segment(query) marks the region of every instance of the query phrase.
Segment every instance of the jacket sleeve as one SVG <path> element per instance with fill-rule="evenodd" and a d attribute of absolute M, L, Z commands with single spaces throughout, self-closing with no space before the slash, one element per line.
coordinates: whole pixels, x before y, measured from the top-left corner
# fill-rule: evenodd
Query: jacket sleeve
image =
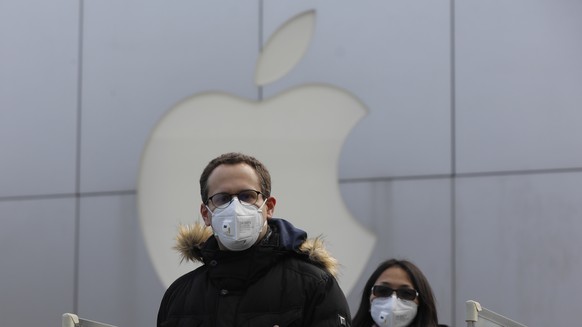
<path fill-rule="evenodd" d="M 156 326 L 159 327 L 163 326 L 167 318 L 167 309 L 169 298 L 169 290 L 167 290 L 164 295 L 159 308 L 157 318 L 157 322 Z"/>
<path fill-rule="evenodd" d="M 306 313 L 305 326 L 324 327 L 351 327 L 351 317 L 348 305 L 344 294 L 336 280 L 333 276 L 328 274 L 316 284 L 316 290 L 313 291 L 313 295 L 307 305 L 305 315 Z"/>

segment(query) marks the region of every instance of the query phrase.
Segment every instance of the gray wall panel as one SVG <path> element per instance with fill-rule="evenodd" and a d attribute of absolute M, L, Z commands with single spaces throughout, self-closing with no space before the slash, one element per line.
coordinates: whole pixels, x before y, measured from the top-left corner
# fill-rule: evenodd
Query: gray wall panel
<path fill-rule="evenodd" d="M 0 6 L 0 148 L 0 197 L 7 196 L 36 195 L 56 193 L 73 193 L 75 185 L 75 137 L 76 131 L 78 52 L 78 2 L 70 0 L 44 1 L 33 1 L 3 0 Z"/>
<path fill-rule="evenodd" d="M 456 5 L 456 71 L 458 170 L 464 172 L 498 171 L 567 168 L 582 166 L 582 154 L 580 150 L 582 110 L 582 39 L 579 34 L 582 29 L 582 2 L 563 0 L 547 2 L 542 0 L 532 1 L 519 0 L 510 2 L 502 1 L 458 1 Z"/>
<path fill-rule="evenodd" d="M 79 314 L 93 320 L 97 320 L 120 326 L 155 326 L 157 311 L 164 289 L 153 268 L 144 244 L 137 216 L 135 195 L 118 195 L 116 196 L 90 197 L 81 199 L 79 282 Z"/>
<path fill-rule="evenodd" d="M 0 291 L 0 314 L 2 326 L 60 326 L 62 313 L 72 311 L 74 307 L 75 237 L 75 200 L 67 198 L 55 199 L 11 201 L 0 201 Z"/>
<path fill-rule="evenodd" d="M 194 94 L 206 91 L 223 91 L 253 99 L 257 98 L 257 90 L 253 83 L 254 66 L 258 55 L 258 2 L 227 1 L 219 3 L 183 1 L 168 3 L 150 0 L 146 1 L 134 1 L 134 7 L 119 1 L 86 1 L 84 37 L 82 170 L 81 187 L 85 192 L 135 189 L 141 153 L 151 130 L 164 113 L 180 101 Z M 204 124 L 218 122 L 198 122 Z"/>
<path fill-rule="evenodd" d="M 463 320 L 463 301 L 472 299 L 479 301 L 482 305 L 529 326 L 563 326 L 578 325 L 579 302 L 563 294 L 579 294 L 582 290 L 582 284 L 579 278 L 582 273 L 582 260 L 579 254 L 582 220 L 580 216 L 582 209 L 582 173 L 533 175 L 461 179 L 457 181 L 457 288 L 458 326 Z"/>
<path fill-rule="evenodd" d="M 340 1 L 319 1 L 304 9 L 314 8 L 317 15 L 313 40 L 304 58 L 286 77 L 265 88 L 265 96 L 270 97 L 294 85 L 308 83 L 328 83 L 345 89 L 358 98 L 368 107 L 369 112 L 352 131 L 347 140 L 340 161 L 340 176 L 344 179 L 410 175 L 442 174 L 450 172 L 450 112 L 451 108 L 450 23 L 450 1 L 413 2 L 407 1 L 360 1 L 356 2 Z M 285 3 L 265 3 L 265 40 L 282 22 L 303 9 L 302 5 Z"/>

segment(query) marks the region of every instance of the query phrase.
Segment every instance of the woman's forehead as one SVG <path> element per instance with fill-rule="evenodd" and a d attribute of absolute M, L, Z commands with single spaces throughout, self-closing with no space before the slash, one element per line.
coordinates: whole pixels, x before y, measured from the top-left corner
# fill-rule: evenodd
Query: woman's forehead
<path fill-rule="evenodd" d="M 412 281 L 405 270 L 397 266 L 393 266 L 382 272 L 382 274 L 378 278 L 375 284 L 382 284 L 390 286 L 396 288 L 404 286 L 413 287 Z"/>

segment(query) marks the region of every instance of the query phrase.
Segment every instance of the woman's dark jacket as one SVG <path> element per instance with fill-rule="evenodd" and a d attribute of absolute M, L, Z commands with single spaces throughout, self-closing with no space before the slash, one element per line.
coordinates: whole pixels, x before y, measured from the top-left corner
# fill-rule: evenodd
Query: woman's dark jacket
<path fill-rule="evenodd" d="M 320 239 L 307 240 L 306 233 L 282 219 L 270 218 L 269 223 L 269 233 L 260 243 L 244 251 L 220 251 L 211 230 L 200 224 L 181 228 L 176 248 L 181 252 L 183 259 L 203 262 L 202 266 L 176 280 L 167 290 L 162 300 L 158 314 L 157 327 L 173 326 L 185 327 L 202 326 L 251 326 L 255 327 L 268 326 L 351 326 L 351 320 L 348 306 L 345 297 L 334 276 L 337 271 L 337 262 L 325 249 Z"/>

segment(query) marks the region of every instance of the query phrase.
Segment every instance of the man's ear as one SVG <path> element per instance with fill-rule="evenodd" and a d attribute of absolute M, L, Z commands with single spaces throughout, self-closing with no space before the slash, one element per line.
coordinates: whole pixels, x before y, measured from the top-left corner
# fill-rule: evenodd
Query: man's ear
<path fill-rule="evenodd" d="M 200 206 L 200 213 L 204 221 L 206 226 L 211 226 L 211 220 L 210 213 L 207 207 L 203 202 Z"/>
<path fill-rule="evenodd" d="M 266 205 L 267 209 L 267 219 L 272 218 L 274 213 L 274 211 L 276 204 L 276 199 L 273 197 L 269 197 L 266 201 L 265 207 Z"/>

